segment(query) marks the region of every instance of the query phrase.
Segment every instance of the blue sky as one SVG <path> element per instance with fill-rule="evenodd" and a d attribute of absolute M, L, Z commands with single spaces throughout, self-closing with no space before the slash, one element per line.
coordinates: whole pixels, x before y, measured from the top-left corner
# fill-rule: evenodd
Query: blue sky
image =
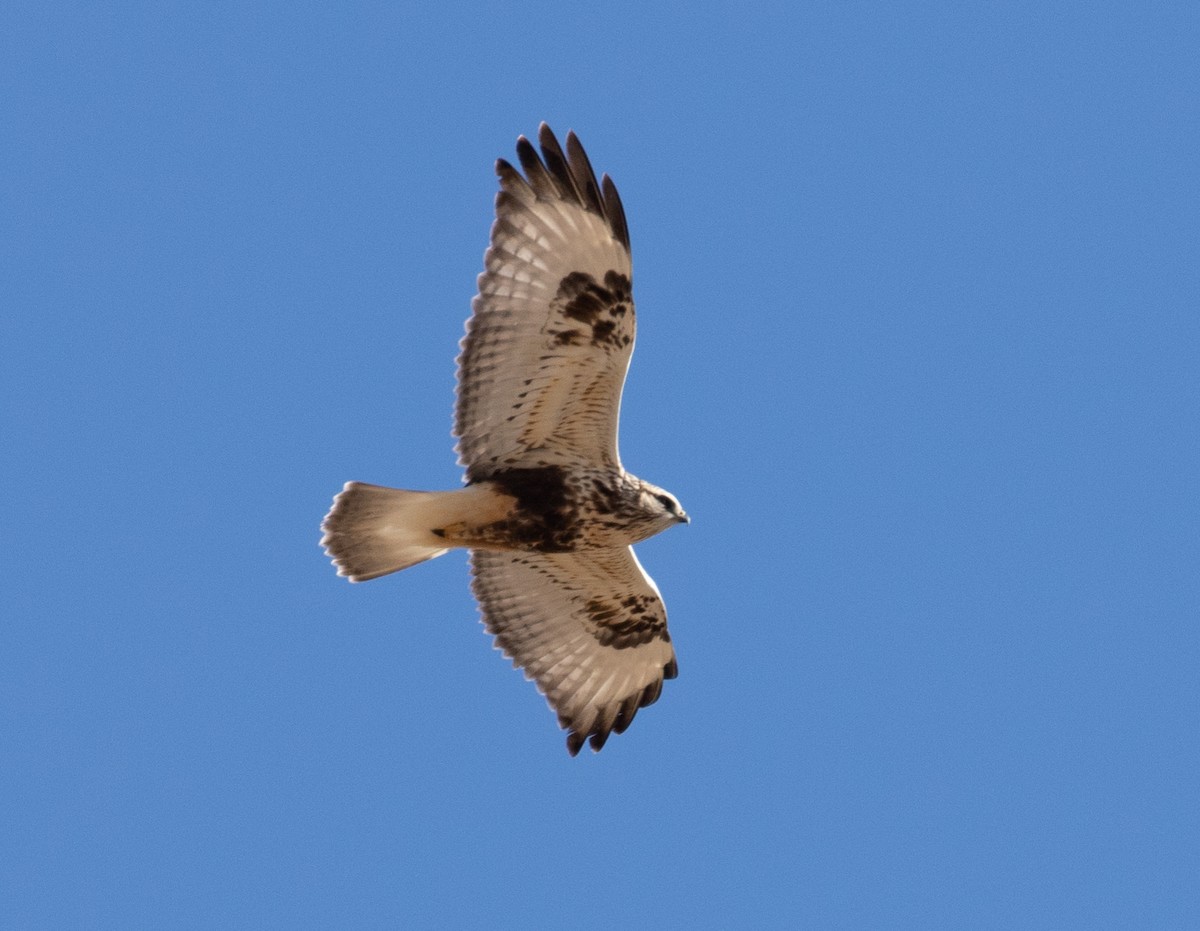
<path fill-rule="evenodd" d="M 8 4 L 1 15 L 0 354 L 6 554 L 0 590 L 0 927 L 579 927 L 942 928 L 1195 927 L 1200 921 L 1200 439 L 1200 102 L 1200 12 L 1193 4 L 647 3 L 603 9 L 561 4 Z M 630 219 L 641 332 L 623 409 L 621 453 L 630 469 L 678 494 L 694 521 L 638 547 L 668 602 L 681 677 L 601 754 L 569 759 L 551 712 L 481 632 L 461 553 L 361 587 L 339 580 L 317 546 L 319 518 L 346 479 L 434 489 L 458 483 L 449 434 L 455 353 L 490 227 L 494 162 L 542 121 L 579 132 L 597 168 L 615 177 Z"/>

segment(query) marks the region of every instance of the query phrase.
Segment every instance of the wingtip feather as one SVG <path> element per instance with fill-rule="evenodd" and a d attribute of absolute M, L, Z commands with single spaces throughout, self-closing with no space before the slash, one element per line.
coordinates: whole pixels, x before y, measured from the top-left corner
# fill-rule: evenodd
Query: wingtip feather
<path fill-rule="evenodd" d="M 598 182 L 585 149 L 573 129 L 567 133 L 565 151 L 547 122 L 541 121 L 537 133 L 538 147 L 524 135 L 517 136 L 516 150 L 525 178 L 521 179 L 537 196 L 545 198 L 564 198 L 605 219 L 613 236 L 629 251 L 630 245 L 627 220 L 615 185 L 606 173 Z M 506 187 L 517 182 L 504 172 L 501 166 L 516 170 L 501 158 L 497 163 L 497 171 Z"/>

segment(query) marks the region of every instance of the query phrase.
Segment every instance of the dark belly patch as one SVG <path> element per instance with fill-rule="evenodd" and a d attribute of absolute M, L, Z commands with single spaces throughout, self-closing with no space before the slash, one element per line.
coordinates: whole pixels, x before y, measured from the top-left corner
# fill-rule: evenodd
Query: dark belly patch
<path fill-rule="evenodd" d="M 514 549 L 531 549 L 543 552 L 566 552 L 573 549 L 580 532 L 578 508 L 566 479 L 566 471 L 557 465 L 534 468 L 515 468 L 492 473 L 489 478 L 501 492 L 516 499 L 516 505 L 509 518 L 481 529 L 484 533 L 510 545 Z"/>

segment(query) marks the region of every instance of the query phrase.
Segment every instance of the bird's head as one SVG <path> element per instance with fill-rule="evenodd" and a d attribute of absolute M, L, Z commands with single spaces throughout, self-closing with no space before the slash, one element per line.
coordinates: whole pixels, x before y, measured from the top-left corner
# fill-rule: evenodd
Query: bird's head
<path fill-rule="evenodd" d="M 642 480 L 641 485 L 641 503 L 646 512 L 654 516 L 661 525 L 660 530 L 676 523 L 690 523 L 690 519 L 676 498 L 671 493 Z"/>

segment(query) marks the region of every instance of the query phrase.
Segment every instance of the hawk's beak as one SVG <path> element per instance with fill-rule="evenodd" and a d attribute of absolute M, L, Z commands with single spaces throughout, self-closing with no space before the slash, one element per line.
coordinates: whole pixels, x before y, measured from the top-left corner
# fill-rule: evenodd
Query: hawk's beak
<path fill-rule="evenodd" d="M 690 517 L 686 513 L 681 511 L 678 520 L 683 523 L 690 524 Z"/>

